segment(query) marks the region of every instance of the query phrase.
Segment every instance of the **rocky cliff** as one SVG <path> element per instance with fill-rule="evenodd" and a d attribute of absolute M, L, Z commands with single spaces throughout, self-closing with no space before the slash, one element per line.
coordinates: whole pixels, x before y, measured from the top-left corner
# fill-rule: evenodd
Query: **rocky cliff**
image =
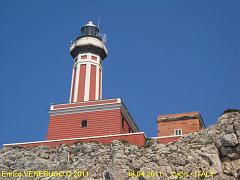
<path fill-rule="evenodd" d="M 140 148 L 134 145 L 128 144 L 127 142 L 115 141 L 110 145 L 104 145 L 96 142 L 86 143 L 77 143 L 69 147 L 64 145 L 54 148 L 50 148 L 43 146 L 27 149 L 23 149 L 19 147 L 9 148 L 4 148 L 0 150 L 0 178 L 10 177 L 13 179 L 28 179 L 28 177 L 32 177 L 40 179 L 104 179 L 109 180 L 114 179 L 118 180 L 125 179 L 196 179 L 220 179 L 225 180 L 240 179 L 240 112 L 230 112 L 222 115 L 215 126 L 210 127 L 200 132 L 187 135 L 177 142 L 166 144 L 160 144 L 152 140 L 148 140 L 145 147 Z"/>

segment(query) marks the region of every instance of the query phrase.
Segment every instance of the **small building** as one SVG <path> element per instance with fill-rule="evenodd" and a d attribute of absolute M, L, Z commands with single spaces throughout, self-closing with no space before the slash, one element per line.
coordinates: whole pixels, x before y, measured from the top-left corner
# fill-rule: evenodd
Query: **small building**
<path fill-rule="evenodd" d="M 190 133 L 200 131 L 205 128 L 205 125 L 199 112 L 189 112 L 185 113 L 173 114 L 160 115 L 158 116 L 157 121 L 157 130 L 158 138 L 157 136 L 158 141 L 162 143 L 166 143 L 176 141 L 183 136 Z"/>

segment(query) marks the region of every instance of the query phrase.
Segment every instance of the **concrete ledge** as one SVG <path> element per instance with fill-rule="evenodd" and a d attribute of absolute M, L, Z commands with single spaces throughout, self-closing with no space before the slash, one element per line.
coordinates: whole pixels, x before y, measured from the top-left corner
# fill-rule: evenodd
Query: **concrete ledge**
<path fill-rule="evenodd" d="M 152 137 L 152 139 L 159 139 L 166 138 L 179 137 L 183 137 L 185 135 L 172 135 L 168 136 L 162 136 L 156 137 Z"/>
<path fill-rule="evenodd" d="M 71 145 L 77 142 L 87 142 L 96 141 L 105 144 L 111 144 L 113 140 L 124 140 L 132 144 L 134 144 L 140 146 L 144 146 L 146 137 L 144 133 L 145 132 L 139 132 L 135 133 L 117 134 L 101 136 L 83 137 L 79 138 L 61 139 L 51 140 L 41 141 L 27 142 L 19 143 L 3 144 L 4 147 L 11 147 L 15 146 L 26 147 L 34 147 L 43 145 L 53 147 L 58 146 L 61 144 Z"/>
<path fill-rule="evenodd" d="M 180 138 L 184 136 L 185 135 L 173 135 L 171 136 L 166 136 L 156 137 L 152 137 L 152 139 L 157 139 L 159 143 L 164 143 L 175 142 L 179 140 Z"/>

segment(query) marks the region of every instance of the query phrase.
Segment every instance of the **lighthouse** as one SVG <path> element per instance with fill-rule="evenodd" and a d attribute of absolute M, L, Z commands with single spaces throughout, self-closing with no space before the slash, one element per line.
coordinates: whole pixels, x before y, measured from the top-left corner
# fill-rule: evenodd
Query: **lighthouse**
<path fill-rule="evenodd" d="M 71 45 L 70 49 L 70 53 L 73 59 L 72 78 L 71 83 L 70 98 L 69 102 L 72 103 L 87 101 L 93 101 L 102 99 L 102 61 L 106 58 L 107 54 L 107 49 L 99 33 L 99 28 L 94 25 L 92 21 L 90 21 L 81 28 L 81 34 L 75 40 Z"/>
<path fill-rule="evenodd" d="M 107 56 L 108 52 L 104 42 L 99 32 L 99 28 L 91 21 L 90 21 L 82 27 L 80 31 L 80 35 L 71 43 L 70 50 L 70 54 L 73 59 L 72 75 L 70 93 L 69 103 L 61 104 L 51 104 L 49 112 L 49 124 L 47 138 L 49 140 L 79 138 L 86 138 L 99 136 L 110 137 L 114 135 L 114 137 L 122 137 L 126 134 L 138 133 L 139 130 L 133 118 L 121 98 L 105 99 L 102 98 L 102 63 Z"/>

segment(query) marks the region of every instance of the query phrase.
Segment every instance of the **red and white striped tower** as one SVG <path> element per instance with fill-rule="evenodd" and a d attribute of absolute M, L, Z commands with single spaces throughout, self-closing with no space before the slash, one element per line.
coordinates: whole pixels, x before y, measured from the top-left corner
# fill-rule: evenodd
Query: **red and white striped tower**
<path fill-rule="evenodd" d="M 98 100 L 102 99 L 102 67 L 101 62 L 106 58 L 107 54 L 107 50 L 103 41 L 99 34 L 99 30 L 90 20 L 86 25 L 81 28 L 81 34 L 72 44 L 70 48 L 70 53 L 74 60 L 74 63 L 72 73 L 72 77 L 70 95 L 70 103 L 86 101 Z"/>

